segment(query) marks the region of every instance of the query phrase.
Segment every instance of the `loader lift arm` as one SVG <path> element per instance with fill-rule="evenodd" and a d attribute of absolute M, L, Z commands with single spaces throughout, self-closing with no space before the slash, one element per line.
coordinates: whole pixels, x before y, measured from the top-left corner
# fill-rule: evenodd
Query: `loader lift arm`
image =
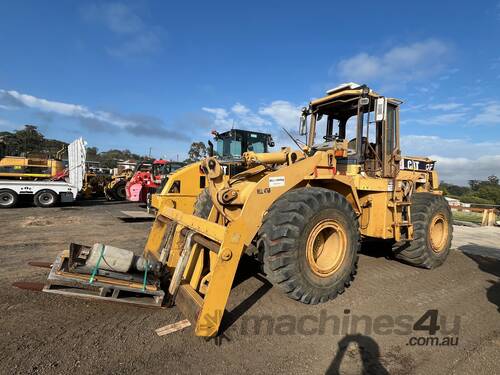
<path fill-rule="evenodd" d="M 183 277 L 179 289 L 169 290 L 169 299 L 175 299 L 175 302 L 195 327 L 196 336 L 211 337 L 217 334 L 241 257 L 246 247 L 251 244 L 260 227 L 262 220 L 259 213 L 264 212 L 286 191 L 294 187 L 302 182 L 304 173 L 312 175 L 321 155 L 317 155 L 301 160 L 289 167 L 285 173 L 279 169 L 269 174 L 260 180 L 248 197 L 238 216 L 225 226 L 212 221 L 219 217 L 216 207 L 213 209 L 208 220 L 184 213 L 178 210 L 166 207 L 161 209 L 155 222 L 144 252 L 160 260 L 164 244 L 171 244 L 167 267 L 175 273 L 181 273 Z M 219 174 L 214 172 L 220 167 L 215 159 L 210 159 L 203 164 L 208 172 L 209 186 L 212 196 L 216 196 L 218 191 L 216 185 Z M 208 274 L 195 271 L 202 264 L 201 259 L 207 251 L 207 241 L 216 246 L 211 246 L 209 258 L 213 263 Z M 269 189 L 269 178 L 272 182 L 273 177 L 285 177 L 287 184 Z M 198 239 L 193 235 L 190 249 L 185 246 L 189 233 L 198 234 Z M 186 253 L 190 253 L 190 260 L 182 268 L 180 260 Z M 166 238 L 172 225 L 176 227 L 175 231 L 170 231 L 171 238 Z M 204 284 L 205 279 L 209 282 Z"/>

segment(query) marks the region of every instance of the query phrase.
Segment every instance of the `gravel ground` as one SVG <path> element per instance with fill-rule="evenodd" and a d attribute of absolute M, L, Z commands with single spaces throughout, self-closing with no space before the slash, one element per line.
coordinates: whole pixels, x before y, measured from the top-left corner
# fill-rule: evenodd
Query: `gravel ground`
<path fill-rule="evenodd" d="M 0 374 L 61 374 L 196 373 L 271 373 L 356 374 L 360 373 L 421 374 L 485 374 L 498 373 L 497 357 L 500 350 L 500 261 L 500 228 L 455 228 L 454 250 L 442 267 L 431 271 L 413 268 L 385 258 L 386 254 L 373 246 L 365 248 L 360 257 L 358 275 L 352 286 L 334 301 L 315 306 L 307 306 L 288 299 L 256 273 L 256 266 L 246 259 L 231 294 L 222 338 L 207 342 L 194 336 L 192 328 L 159 338 L 154 332 L 155 328 L 184 319 L 176 308 L 156 310 L 116 304 L 80 300 L 13 288 L 12 283 L 18 281 L 44 282 L 47 270 L 26 265 L 29 260 L 50 261 L 71 242 L 86 244 L 102 242 L 141 253 L 152 222 L 125 222 L 119 219 L 122 210 L 141 209 L 132 203 L 84 202 L 79 205 L 48 209 L 25 207 L 0 211 Z M 428 333 L 411 329 L 413 325 L 427 310 L 437 310 L 440 329 L 435 335 L 441 344 L 446 336 L 458 340 L 456 345 L 412 345 L 413 340 L 425 341 Z M 256 332 L 254 323 L 257 318 L 263 319 L 260 332 Z M 357 329 L 352 329 L 354 320 L 359 320 Z M 333 329 L 337 319 L 341 329 Z"/>

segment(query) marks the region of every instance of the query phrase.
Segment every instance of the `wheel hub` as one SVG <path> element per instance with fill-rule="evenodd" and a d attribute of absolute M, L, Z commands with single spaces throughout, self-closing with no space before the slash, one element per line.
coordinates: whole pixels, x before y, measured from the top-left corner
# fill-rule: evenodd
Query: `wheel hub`
<path fill-rule="evenodd" d="M 51 204 L 53 201 L 53 196 L 51 194 L 47 193 L 42 193 L 40 196 L 40 201 L 44 203 L 45 204 Z"/>
<path fill-rule="evenodd" d="M 347 236 L 345 230 L 337 221 L 331 219 L 327 219 L 317 223 L 309 235 L 306 246 L 307 260 L 312 271 L 317 275 L 321 277 L 327 277 L 335 273 L 340 267 L 345 257 L 347 250 Z"/>
<path fill-rule="evenodd" d="M 448 222 L 446 218 L 441 214 L 437 214 L 432 220 L 429 227 L 429 236 L 431 244 L 432 250 L 435 252 L 439 252 L 443 251 L 447 242 L 448 236 Z"/>
<path fill-rule="evenodd" d="M 5 193 L 0 193 L 0 203 L 3 205 L 9 205 L 13 203 L 14 199 L 14 198 L 11 194 Z"/>

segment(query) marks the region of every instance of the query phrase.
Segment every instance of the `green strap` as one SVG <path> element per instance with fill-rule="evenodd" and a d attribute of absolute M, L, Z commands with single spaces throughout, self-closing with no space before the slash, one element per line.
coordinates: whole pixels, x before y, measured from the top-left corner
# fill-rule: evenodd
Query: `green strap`
<path fill-rule="evenodd" d="M 93 283 L 99 267 L 101 261 L 104 257 L 104 252 L 105 246 L 103 245 L 101 245 L 101 249 L 98 261 L 97 261 L 96 265 L 93 270 L 91 276 L 89 280 L 90 285 L 91 284 Z"/>
<path fill-rule="evenodd" d="M 144 291 L 146 290 L 147 278 L 148 269 L 149 263 L 148 265 L 148 260 L 146 259 L 145 269 L 144 273 L 143 282 L 142 291 Z"/>

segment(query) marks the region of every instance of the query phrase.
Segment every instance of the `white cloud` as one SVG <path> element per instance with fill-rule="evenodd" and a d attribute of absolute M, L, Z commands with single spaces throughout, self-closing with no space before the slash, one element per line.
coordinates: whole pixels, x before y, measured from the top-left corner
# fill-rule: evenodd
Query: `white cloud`
<path fill-rule="evenodd" d="M 7 95 L 11 98 L 18 101 L 18 103 L 26 107 L 39 110 L 45 112 L 66 116 L 98 120 L 123 128 L 129 126 L 134 126 L 133 122 L 124 119 L 111 113 L 103 111 L 90 111 L 87 107 L 80 105 L 54 101 L 36 97 L 31 95 L 20 93 L 14 90 L 0 90 L 0 94 Z"/>
<path fill-rule="evenodd" d="M 485 126 L 500 125 L 500 101 L 488 99 L 485 99 L 465 105 L 455 102 L 443 103 L 428 105 L 421 104 L 402 109 L 403 112 L 414 112 L 416 116 L 419 109 L 420 113 L 419 118 L 405 119 L 400 123 L 405 124 L 412 122 L 425 125 L 435 125 L 458 124 L 466 126 Z M 438 111 L 443 111 L 437 114 L 425 110 Z"/>
<path fill-rule="evenodd" d="M 466 113 L 462 112 L 457 112 L 455 113 L 448 113 L 429 117 L 423 120 L 419 120 L 418 122 L 420 123 L 435 124 L 439 125 L 440 124 L 452 124 L 460 122 L 465 123 Z"/>
<path fill-rule="evenodd" d="M 231 128 L 233 127 L 233 120 L 229 118 L 229 114 L 225 109 L 221 108 L 215 108 L 203 107 L 202 110 L 213 115 L 214 115 L 214 122 L 213 124 L 214 130 L 218 130 L 222 129 Z"/>
<path fill-rule="evenodd" d="M 500 154 L 500 140 L 496 141 L 482 142 L 476 142 L 467 138 L 445 138 L 437 136 L 411 135 L 403 135 L 401 138 L 401 147 L 404 154 L 409 155 L 414 155 L 425 156 L 438 153 L 447 157 L 458 158 L 464 156 L 465 152 L 469 155 L 493 155 Z"/>
<path fill-rule="evenodd" d="M 252 129 L 265 126 L 270 125 L 269 121 L 255 113 L 245 106 L 240 103 L 234 104 L 229 111 L 223 108 L 215 108 L 203 107 L 202 110 L 211 114 L 214 115 L 214 125 L 219 130 L 235 127 L 241 127 L 247 129 Z"/>
<path fill-rule="evenodd" d="M 409 82 L 434 76 L 442 71 L 451 52 L 451 47 L 445 42 L 435 39 L 429 39 L 427 40 L 403 46 L 394 47 L 386 52 L 379 55 L 373 55 L 363 52 L 349 58 L 340 61 L 335 68 L 330 69 L 330 74 L 337 74 L 341 79 L 349 81 L 354 81 L 362 83 L 378 83 L 390 87 L 403 86 Z"/>
<path fill-rule="evenodd" d="M 464 106 L 462 104 L 451 102 L 453 103 L 440 103 L 432 105 L 429 106 L 429 109 L 436 110 L 440 110 L 447 111 L 459 108 Z"/>
<path fill-rule="evenodd" d="M 185 140 L 189 138 L 182 133 L 168 129 L 160 119 L 144 115 L 125 115 L 106 111 L 96 110 L 92 110 L 87 107 L 82 105 L 48 100 L 27 94 L 20 93 L 14 90 L 6 90 L 0 89 L 0 103 L 5 102 L 10 106 L 19 109 L 32 109 L 44 114 L 53 114 L 68 117 L 78 120 L 84 125 L 96 131 L 111 131 L 114 129 L 120 129 L 125 130 L 139 136 L 156 136 L 169 137 L 180 140 Z"/>
<path fill-rule="evenodd" d="M 296 106 L 289 102 L 281 100 L 277 100 L 266 106 L 261 107 L 258 113 L 264 116 L 269 116 L 276 124 L 289 130 L 294 130 L 298 128 L 299 121 L 300 115 L 300 107 Z"/>
<path fill-rule="evenodd" d="M 249 113 L 250 111 L 248 108 L 240 103 L 236 103 L 231 109 L 231 111 L 237 114 L 244 115 Z"/>
<path fill-rule="evenodd" d="M 99 24 L 104 26 L 118 38 L 118 43 L 112 46 L 107 46 L 106 51 L 111 55 L 117 57 L 141 57 L 145 55 L 153 54 L 161 50 L 163 46 L 162 40 L 165 32 L 162 27 L 145 22 L 132 7 L 118 2 L 110 3 L 89 3 L 81 8 L 81 13 L 83 18 L 90 23 Z"/>
<path fill-rule="evenodd" d="M 450 138 L 444 138 L 436 136 L 407 135 L 401 137 L 401 147 L 404 155 L 421 156 L 426 156 L 437 161 L 436 168 L 442 181 L 465 185 L 469 179 L 485 179 L 490 175 L 494 174 L 500 176 L 500 141 L 486 142 L 474 142 L 468 139 Z"/>
<path fill-rule="evenodd" d="M 118 57 L 140 56 L 146 54 L 148 55 L 153 54 L 162 49 L 162 41 L 160 36 L 161 35 L 151 31 L 145 31 L 134 36 L 115 47 L 108 47 L 107 51 L 110 55 Z"/>
<path fill-rule="evenodd" d="M 140 31 L 144 26 L 142 19 L 137 15 L 127 6 L 121 3 L 101 3 L 99 4 L 89 4 L 82 8 L 82 14 L 85 19 L 89 21 L 98 21 L 106 26 L 112 32 L 120 34 L 128 34 Z"/>
<path fill-rule="evenodd" d="M 214 125 L 221 130 L 229 127 L 240 127 L 246 129 L 254 129 L 258 131 L 267 131 L 271 130 L 275 132 L 277 127 L 283 127 L 289 130 L 297 130 L 300 113 L 300 108 L 287 101 L 281 100 L 277 100 L 266 105 L 262 105 L 259 109 L 255 111 L 238 102 L 228 110 L 224 108 L 218 108 L 202 107 L 203 111 L 210 113 L 214 116 Z"/>
<path fill-rule="evenodd" d="M 488 176 L 493 175 L 500 176 L 500 154 L 498 155 L 491 155 L 481 156 L 477 158 L 466 158 L 462 157 L 458 158 L 452 158 L 436 155 L 431 155 L 430 158 L 437 161 L 436 167 L 441 181 L 462 185 L 466 185 L 468 181 L 473 179 L 486 180 Z"/>
<path fill-rule="evenodd" d="M 500 102 L 492 102 L 488 103 L 484 103 L 481 107 L 469 122 L 473 125 L 500 125 Z"/>

